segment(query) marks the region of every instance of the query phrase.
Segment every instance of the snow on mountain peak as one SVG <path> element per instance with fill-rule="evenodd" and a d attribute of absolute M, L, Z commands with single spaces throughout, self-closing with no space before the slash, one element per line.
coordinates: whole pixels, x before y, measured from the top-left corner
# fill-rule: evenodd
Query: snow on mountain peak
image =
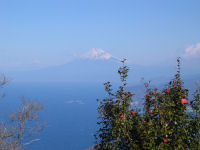
<path fill-rule="evenodd" d="M 110 53 L 104 51 L 103 49 L 99 48 L 94 48 L 92 49 L 82 56 L 82 58 L 97 59 L 106 59 L 107 60 L 113 57 Z"/>

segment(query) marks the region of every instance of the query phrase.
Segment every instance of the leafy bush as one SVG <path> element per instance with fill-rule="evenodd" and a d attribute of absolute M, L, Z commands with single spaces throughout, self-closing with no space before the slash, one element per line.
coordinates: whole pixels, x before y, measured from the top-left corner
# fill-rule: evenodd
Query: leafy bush
<path fill-rule="evenodd" d="M 98 110 L 99 112 L 99 120 L 97 123 L 99 127 L 95 135 L 96 141 L 95 149 L 114 150 L 112 149 L 120 150 L 139 149 L 144 150 L 165 149 L 167 150 L 200 149 L 200 90 L 198 87 L 194 94 L 194 98 L 189 101 L 188 98 L 189 90 L 184 88 L 183 82 L 180 76 L 180 58 L 177 59 L 178 64 L 177 73 L 172 81 L 164 88 L 160 90 L 155 88 L 156 89 L 149 88 L 149 83 L 145 83 L 146 91 L 144 98 L 145 99 L 144 106 L 144 111 L 142 112 L 131 104 L 134 94 L 126 91 L 127 82 L 126 81 L 128 75 L 127 74 L 129 70 L 124 63 L 126 61 L 122 61 L 123 65 L 118 71 L 121 78 L 122 84 L 116 92 L 113 92 L 110 82 L 105 83 L 105 89 L 108 93 L 108 97 L 102 100 L 98 100 L 99 104 Z"/>

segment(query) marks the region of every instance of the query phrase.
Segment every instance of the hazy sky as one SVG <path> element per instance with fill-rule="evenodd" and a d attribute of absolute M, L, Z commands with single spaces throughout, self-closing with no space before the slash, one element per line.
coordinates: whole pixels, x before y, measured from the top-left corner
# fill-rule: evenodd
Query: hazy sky
<path fill-rule="evenodd" d="M 5 66 L 3 67 L 35 63 L 42 66 L 49 65 L 55 65 L 64 63 L 70 60 L 84 55 L 93 48 L 99 48 L 118 58 L 126 58 L 132 63 L 149 65 L 154 64 L 165 64 L 175 62 L 175 58 L 178 56 L 198 61 L 200 58 L 200 0 L 89 0 L 0 0 L 0 67 Z"/>

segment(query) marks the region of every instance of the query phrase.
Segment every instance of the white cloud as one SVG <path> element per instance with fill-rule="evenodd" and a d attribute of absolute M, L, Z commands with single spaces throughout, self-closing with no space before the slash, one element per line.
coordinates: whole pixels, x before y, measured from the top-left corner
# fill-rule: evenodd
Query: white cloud
<path fill-rule="evenodd" d="M 192 45 L 186 48 L 184 53 L 183 56 L 185 58 L 189 58 L 194 57 L 192 58 L 196 57 L 200 57 L 200 43 L 195 44 L 197 45 Z"/>
<path fill-rule="evenodd" d="M 113 58 L 119 60 L 118 58 L 114 57 L 109 53 L 104 51 L 103 49 L 99 48 L 94 48 L 82 56 L 82 58 L 97 59 L 103 59 L 107 60 Z"/>

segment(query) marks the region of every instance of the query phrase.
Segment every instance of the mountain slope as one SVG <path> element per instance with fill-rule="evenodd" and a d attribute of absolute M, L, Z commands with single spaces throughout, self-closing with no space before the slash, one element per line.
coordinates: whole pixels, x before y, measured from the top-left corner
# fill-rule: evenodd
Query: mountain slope
<path fill-rule="evenodd" d="M 118 68 L 122 65 L 119 60 L 113 59 L 94 59 L 80 58 L 82 59 L 77 59 L 65 64 L 41 69 L 25 71 L 14 71 L 4 74 L 15 81 L 32 82 L 100 82 L 102 83 L 106 81 L 116 82 L 120 82 L 119 76 L 117 73 Z M 176 67 L 168 66 L 148 66 L 136 65 L 132 64 L 128 66 L 130 70 L 128 74 L 128 83 L 132 84 L 140 82 L 142 77 L 146 81 L 151 80 L 155 84 L 159 84 L 167 81 L 173 78 L 176 71 Z M 186 77 L 188 78 L 192 77 L 189 70 L 185 69 L 181 74 L 190 74 Z M 192 74 L 196 79 L 198 76 L 198 74 Z"/>

